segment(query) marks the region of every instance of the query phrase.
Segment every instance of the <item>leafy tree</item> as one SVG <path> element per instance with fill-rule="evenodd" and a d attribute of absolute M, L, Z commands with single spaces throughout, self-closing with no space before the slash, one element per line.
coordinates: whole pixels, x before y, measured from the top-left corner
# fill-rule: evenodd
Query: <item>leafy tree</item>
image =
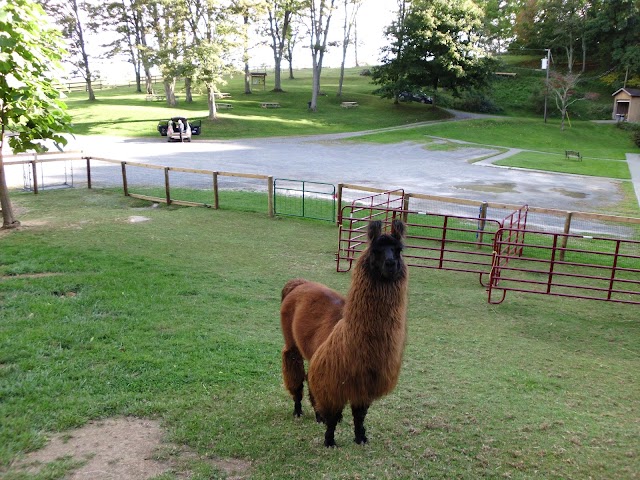
<path fill-rule="evenodd" d="M 299 0 L 268 0 L 267 5 L 267 26 L 264 30 L 270 39 L 269 45 L 273 53 L 274 63 L 274 91 L 278 92 L 282 92 L 281 79 L 281 66 L 287 45 L 291 40 L 293 32 L 292 27 L 297 14 L 302 10 L 304 3 Z M 291 64 L 290 71 L 292 78 Z"/>
<path fill-rule="evenodd" d="M 383 97 L 397 99 L 399 93 L 407 89 L 428 88 L 435 92 L 442 87 L 449 88 L 455 95 L 461 91 L 486 86 L 495 67 L 496 62 L 485 55 L 479 44 L 479 34 L 482 28 L 482 12 L 472 0 L 407 0 L 401 2 L 398 18 L 387 31 L 387 35 L 391 40 L 391 45 L 384 50 L 386 54 L 381 65 L 373 69 L 372 80 L 381 87 L 376 91 Z"/>
<path fill-rule="evenodd" d="M 241 16 L 242 20 L 241 36 L 243 47 L 243 54 L 242 59 L 244 66 L 244 80 L 245 94 L 251 94 L 251 79 L 249 61 L 250 61 L 249 34 L 249 27 L 252 21 L 259 17 L 267 7 L 265 0 L 232 0 L 231 11 L 235 14 Z"/>
<path fill-rule="evenodd" d="M 202 82 L 206 87 L 208 99 L 209 119 L 214 121 L 217 117 L 217 110 L 215 102 L 215 93 L 219 91 L 219 87 L 225 84 L 225 77 L 236 71 L 231 58 L 231 52 L 235 44 L 232 39 L 237 36 L 237 27 L 230 21 L 230 16 L 233 12 L 222 7 L 218 0 L 189 0 L 191 14 L 186 19 L 192 40 L 192 44 L 185 58 L 185 64 L 189 65 L 194 78 Z"/>
<path fill-rule="evenodd" d="M 601 64 L 609 69 L 618 68 L 622 71 L 625 78 L 634 74 L 640 74 L 640 0 L 594 0 L 591 8 L 590 32 L 593 39 L 594 48 L 597 48 Z"/>
<path fill-rule="evenodd" d="M 340 70 L 339 83 L 337 96 L 342 96 L 342 91 L 344 79 L 345 61 L 348 48 L 351 43 L 352 35 L 351 31 L 355 28 L 356 18 L 360 7 L 361 7 L 363 0 L 343 0 L 344 16 L 342 50 L 342 58 Z"/>
<path fill-rule="evenodd" d="M 14 152 L 23 152 L 27 150 L 45 151 L 46 147 L 36 140 L 50 139 L 59 144 L 66 144 L 66 139 L 60 134 L 69 131 L 71 119 L 66 112 L 66 106 L 59 98 L 55 73 L 63 54 L 61 39 L 57 31 L 52 29 L 41 7 L 28 0 L 0 0 L 0 204 L 2 208 L 3 228 L 13 228 L 20 224 L 14 215 L 7 187 L 2 154 L 4 144 L 8 136 L 8 143 Z"/>
<path fill-rule="evenodd" d="M 148 30 L 148 15 L 145 8 L 145 0 L 114 0 L 103 5 L 99 10 L 100 15 L 94 18 L 93 26 L 97 29 L 104 30 L 108 28 L 114 30 L 117 35 L 115 39 L 106 45 L 108 49 L 106 56 L 112 58 L 118 55 L 126 55 L 127 61 L 133 65 L 136 81 L 137 92 L 142 92 L 141 82 L 143 70 L 146 81 L 145 86 L 146 94 L 153 94 L 153 85 L 151 72 L 152 64 L 150 56 L 150 50 L 147 44 Z"/>
<path fill-rule="evenodd" d="M 480 0 L 476 3 L 483 11 L 483 22 L 482 41 L 488 49 L 497 53 L 501 53 L 512 39 L 516 13 L 515 3 L 514 0 Z"/>
<path fill-rule="evenodd" d="M 310 0 L 309 9 L 310 19 L 310 46 L 312 57 L 313 78 L 312 83 L 312 94 L 310 108 L 313 112 L 317 110 L 317 101 L 320 91 L 320 80 L 324 56 L 327 50 L 330 24 L 335 5 L 336 0 Z"/>
<path fill-rule="evenodd" d="M 96 97 L 93 89 L 92 83 L 94 79 L 94 74 L 91 69 L 86 42 L 86 31 L 85 18 L 94 16 L 96 12 L 95 7 L 85 0 L 39 0 L 45 11 L 55 19 L 57 24 L 61 27 L 63 35 L 67 41 L 69 55 L 65 57 L 65 62 L 71 64 L 74 68 L 74 73 L 80 75 L 84 78 L 90 102 L 95 101 Z"/>
<path fill-rule="evenodd" d="M 183 60 L 186 48 L 185 37 L 185 23 L 188 16 L 187 4 L 183 1 L 161 0 L 149 4 L 148 8 L 152 30 L 156 44 L 156 49 L 153 54 L 154 63 L 159 66 L 162 75 L 165 94 L 168 106 L 176 106 L 175 88 L 177 77 L 183 73 Z"/>

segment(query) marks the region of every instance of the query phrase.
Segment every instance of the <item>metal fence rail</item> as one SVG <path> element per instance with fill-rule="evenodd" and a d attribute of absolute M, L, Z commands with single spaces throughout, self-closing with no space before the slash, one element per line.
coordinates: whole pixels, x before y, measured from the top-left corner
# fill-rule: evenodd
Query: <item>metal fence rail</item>
<path fill-rule="evenodd" d="M 287 179 L 276 178 L 274 181 L 274 210 L 276 215 L 302 217 L 328 221 L 332 222 L 336 222 L 336 189 L 334 185 L 326 183 Z"/>
<path fill-rule="evenodd" d="M 526 215 L 526 206 L 506 217 L 502 221 L 484 218 L 481 212 L 476 216 L 447 215 L 386 207 L 384 202 L 375 207 L 358 205 L 355 200 L 351 205 L 344 207 L 342 211 L 339 238 L 339 247 L 336 255 L 337 271 L 348 271 L 359 254 L 364 250 L 366 242 L 366 230 L 368 222 L 374 219 L 382 220 L 386 231 L 390 229 L 391 222 L 396 218 L 403 219 L 407 228 L 404 256 L 409 266 L 471 273 L 478 274 L 480 283 L 485 284 L 484 276 L 489 274 L 494 259 L 493 248 L 495 234 L 503 227 L 505 221 L 519 219 L 523 222 Z M 520 241 L 523 237 L 521 233 L 513 237 L 515 241 Z M 380 203 L 379 195 L 372 202 Z M 390 198 L 385 191 L 385 199 Z"/>
<path fill-rule="evenodd" d="M 373 220 L 379 220 L 383 222 L 385 231 L 389 231 L 391 222 L 402 208 L 405 201 L 404 190 L 385 191 L 362 197 L 356 198 L 352 203 L 341 210 L 338 218 L 339 228 L 339 243 L 337 257 L 337 271 L 342 272 L 349 271 L 356 255 L 365 248 L 361 247 L 367 242 L 367 223 Z"/>
<path fill-rule="evenodd" d="M 519 255 L 514 255 L 513 232 L 506 228 L 496 232 L 494 246 L 494 258 L 491 270 L 488 289 L 488 302 L 495 304 L 501 303 L 505 298 L 507 291 L 542 294 L 565 297 L 633 304 L 640 304 L 640 242 L 632 240 L 574 235 L 536 231 L 526 231 L 526 239 L 517 247 L 522 250 Z"/>

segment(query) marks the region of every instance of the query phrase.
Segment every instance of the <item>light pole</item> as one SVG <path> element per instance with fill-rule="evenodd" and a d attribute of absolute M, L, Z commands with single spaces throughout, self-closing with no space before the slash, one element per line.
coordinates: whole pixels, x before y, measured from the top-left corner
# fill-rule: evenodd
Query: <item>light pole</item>
<path fill-rule="evenodd" d="M 544 109 L 544 123 L 547 123 L 547 107 L 548 91 L 549 81 L 550 59 L 550 49 L 545 49 L 547 53 L 546 70 L 546 82 L 545 86 Z"/>

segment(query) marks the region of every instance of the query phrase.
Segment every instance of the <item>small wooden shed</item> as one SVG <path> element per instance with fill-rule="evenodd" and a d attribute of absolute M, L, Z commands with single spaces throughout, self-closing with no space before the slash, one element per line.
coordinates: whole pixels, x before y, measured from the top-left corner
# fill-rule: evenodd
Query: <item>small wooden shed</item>
<path fill-rule="evenodd" d="M 621 88 L 613 93 L 614 102 L 612 118 L 619 121 L 640 122 L 640 89 L 628 88 Z"/>

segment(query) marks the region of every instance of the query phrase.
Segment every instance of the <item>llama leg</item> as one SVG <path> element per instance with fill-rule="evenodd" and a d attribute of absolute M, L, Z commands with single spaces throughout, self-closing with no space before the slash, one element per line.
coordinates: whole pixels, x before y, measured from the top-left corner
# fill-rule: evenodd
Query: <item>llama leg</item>
<path fill-rule="evenodd" d="M 368 411 L 369 405 L 363 406 L 352 406 L 352 412 L 354 423 L 355 443 L 360 444 L 366 444 L 368 440 L 366 436 L 366 431 L 364 425 L 364 421 Z"/>
<path fill-rule="evenodd" d="M 334 435 L 337 424 L 341 421 L 342 417 L 342 411 L 337 413 L 327 414 L 323 415 L 326 425 L 324 447 L 335 447 L 336 445 Z"/>
<path fill-rule="evenodd" d="M 312 392 L 310 388 L 309 389 L 309 399 L 315 413 L 316 422 L 319 423 L 324 423 L 324 420 L 322 416 L 317 409 L 316 406 L 315 400 Z"/>
<path fill-rule="evenodd" d="M 282 356 L 282 369 L 285 386 L 290 393 L 294 400 L 294 416 L 299 417 L 302 415 L 302 409 L 303 385 L 305 376 L 303 359 L 298 350 L 295 346 L 289 349 L 283 349 Z"/>

